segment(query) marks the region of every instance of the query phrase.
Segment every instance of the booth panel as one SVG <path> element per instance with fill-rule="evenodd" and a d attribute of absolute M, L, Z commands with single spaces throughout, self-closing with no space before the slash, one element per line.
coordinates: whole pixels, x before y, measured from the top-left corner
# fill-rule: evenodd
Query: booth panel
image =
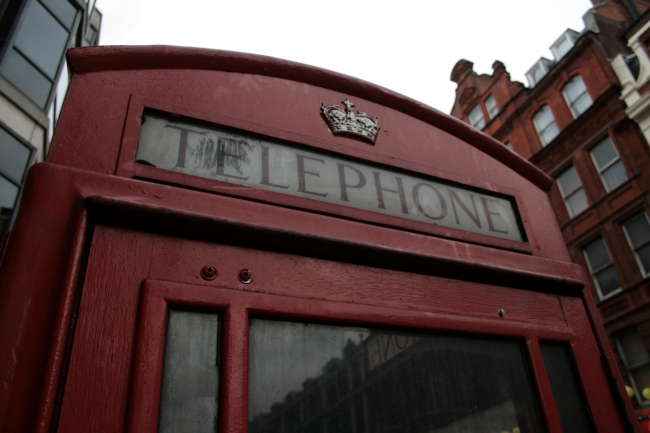
<path fill-rule="evenodd" d="M 475 423 L 513 423 L 523 431 L 558 431 L 559 422 L 544 367 L 530 351 L 539 339 L 575 347 L 580 339 L 594 340 L 591 334 L 576 335 L 576 327 L 590 327 L 576 312 L 569 327 L 558 296 L 440 278 L 246 248 L 171 237 L 106 226 L 95 227 L 80 304 L 59 423 L 59 432 L 161 431 L 182 421 L 188 407 L 195 416 L 210 420 L 219 432 L 270 431 L 266 414 L 274 402 L 261 403 L 252 410 L 249 395 L 260 373 L 248 370 L 266 349 L 253 343 L 275 338 L 284 341 L 299 340 L 305 325 L 327 339 L 342 341 L 344 351 L 333 357 L 345 360 L 345 350 L 362 352 L 367 375 L 422 351 L 421 363 L 437 362 L 436 369 L 450 368 L 449 374 L 430 378 L 415 366 L 409 366 L 402 374 L 414 374 L 414 378 L 379 380 L 351 390 L 334 407 L 350 415 L 344 421 L 323 411 L 318 422 L 298 417 L 295 432 L 343 421 L 347 428 L 392 430 L 387 426 L 417 425 L 416 431 L 441 431 Z M 437 416 L 428 404 L 401 418 L 395 413 L 384 419 L 361 419 L 364 403 L 378 412 L 396 392 L 406 392 L 415 402 L 454 406 L 466 395 L 483 396 L 477 412 L 461 408 L 453 417 Z M 166 358 L 165 349 L 177 343 L 176 351 L 198 343 L 197 357 L 214 363 L 191 381 L 200 382 L 202 377 L 212 378 L 200 389 L 173 389 L 185 379 L 165 376 L 184 357 Z M 580 361 L 598 357 L 592 341 L 571 352 Z M 607 392 L 601 372 L 589 366 L 587 374 L 596 375 L 589 390 Z M 340 365 L 331 355 L 316 354 L 316 362 L 323 371 Z M 174 327 L 193 325 L 196 338 L 174 339 Z M 588 404 L 597 406 L 617 432 L 617 415 L 608 408 L 590 400 Z M 293 346 L 303 354 L 296 362 L 309 364 L 313 346 Z M 374 388 L 372 393 L 386 398 L 362 403 L 361 394 Z M 278 364 L 286 364 L 289 349 L 275 353 Z M 197 315 L 178 326 L 177 313 Z M 240 278 L 242 268 L 251 272 L 249 284 Z M 302 392 L 315 382 L 305 379 L 296 392 Z M 277 396 L 287 411 L 288 395 Z M 445 356 L 426 355 L 440 350 L 446 346 Z M 499 376 L 498 386 L 485 378 Z M 430 394 L 441 386 L 449 392 Z M 409 382 L 429 383 L 412 388 Z M 212 267 L 216 273 L 206 273 L 204 267 Z M 444 385 L 445 377 L 456 378 Z"/>

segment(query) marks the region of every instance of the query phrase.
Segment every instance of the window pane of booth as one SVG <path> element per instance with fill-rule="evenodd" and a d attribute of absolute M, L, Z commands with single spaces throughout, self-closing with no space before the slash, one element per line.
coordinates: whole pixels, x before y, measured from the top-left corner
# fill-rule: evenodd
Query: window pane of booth
<path fill-rule="evenodd" d="M 375 329 L 262 320 L 251 320 L 249 339 L 249 396 L 248 431 L 252 433 L 291 432 L 412 432 L 441 433 L 487 431 L 543 432 L 521 342 L 517 341 L 388 331 Z"/>
<path fill-rule="evenodd" d="M 216 433 L 219 368 L 218 333 L 218 315 L 214 314 L 169 310 L 161 399 L 159 432 L 164 433 L 180 432 L 193 433 Z"/>
<path fill-rule="evenodd" d="M 567 347 L 563 344 L 546 342 L 540 344 L 545 365 L 563 432 L 572 433 L 591 432 L 589 420 L 577 377 L 571 361 L 571 357 Z"/>

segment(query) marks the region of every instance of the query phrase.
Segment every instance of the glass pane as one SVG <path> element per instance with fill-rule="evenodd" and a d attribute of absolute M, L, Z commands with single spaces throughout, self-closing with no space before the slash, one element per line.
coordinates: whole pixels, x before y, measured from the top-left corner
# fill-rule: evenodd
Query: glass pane
<path fill-rule="evenodd" d="M 58 81 L 56 90 L 55 109 L 55 122 L 58 122 L 62 107 L 69 85 L 69 75 L 67 67 L 67 63 L 64 59 L 64 65 L 60 77 Z"/>
<path fill-rule="evenodd" d="M 602 172 L 602 177 L 604 181 L 607 191 L 611 191 L 623 183 L 627 180 L 627 175 L 624 167 L 622 161 L 619 160 L 615 163 Z"/>
<path fill-rule="evenodd" d="M 584 92 L 572 105 L 572 107 L 574 114 L 576 117 L 585 112 L 592 104 L 591 98 L 588 93 Z"/>
<path fill-rule="evenodd" d="M 16 200 L 18 193 L 19 188 L 14 184 L 2 176 L 0 176 L 0 209 L 12 209 L 15 205 Z"/>
<path fill-rule="evenodd" d="M 476 128 L 481 129 L 483 128 L 485 124 L 482 111 L 481 110 L 480 106 L 476 105 L 469 114 L 469 116 L 470 124 Z"/>
<path fill-rule="evenodd" d="M 623 226 L 627 234 L 632 246 L 636 250 L 640 246 L 650 242 L 650 225 L 646 216 L 645 213 L 640 213 L 631 219 L 625 222 Z"/>
<path fill-rule="evenodd" d="M 572 41 L 567 37 L 569 36 L 564 36 L 562 39 L 555 47 L 557 53 L 557 57 L 560 58 L 564 56 L 573 46 L 573 45 Z"/>
<path fill-rule="evenodd" d="M 547 127 L 550 123 L 554 121 L 552 114 L 547 104 L 534 115 L 533 120 L 535 126 L 537 131 L 541 131 Z"/>
<path fill-rule="evenodd" d="M 91 26 L 89 26 L 87 30 L 86 36 L 85 40 L 87 45 L 91 45 L 91 46 L 95 44 L 95 38 L 97 34 L 97 31 Z"/>
<path fill-rule="evenodd" d="M 635 384 L 639 392 L 639 397 L 645 401 L 649 401 L 643 395 L 643 390 L 650 388 L 650 364 L 648 364 L 643 366 L 629 370 L 632 376 Z"/>
<path fill-rule="evenodd" d="M 592 270 L 596 271 L 600 268 L 612 262 L 607 251 L 606 247 L 602 238 L 599 239 L 588 245 L 584 250 Z"/>
<path fill-rule="evenodd" d="M 495 101 L 493 96 L 491 95 L 485 100 L 485 104 L 490 117 L 491 118 L 493 118 L 498 112 L 498 108 Z"/>
<path fill-rule="evenodd" d="M 585 210 L 588 206 L 587 198 L 584 190 L 581 189 L 575 193 L 567 199 L 567 204 L 570 210 L 571 216 L 575 216 Z"/>
<path fill-rule="evenodd" d="M 542 142 L 543 146 L 549 143 L 557 136 L 559 132 L 557 127 L 555 123 L 554 122 L 548 126 L 545 130 L 540 133 L 540 138 Z"/>
<path fill-rule="evenodd" d="M 40 107 L 44 108 L 53 84 L 40 72 L 26 60 L 19 53 L 12 49 L 7 54 L 1 67 L 0 72 L 5 78 L 15 86 Z"/>
<path fill-rule="evenodd" d="M 650 274 L 650 244 L 637 250 L 637 256 L 642 266 L 642 270 L 645 275 Z"/>
<path fill-rule="evenodd" d="M 557 178 L 563 197 L 567 197 L 577 189 L 581 188 L 581 183 L 576 171 L 572 165 L 570 168 L 566 170 Z"/>
<path fill-rule="evenodd" d="M 591 151 L 594 160 L 599 170 L 607 164 L 618 157 L 618 156 L 610 139 L 606 137 L 602 142 L 595 146 Z"/>
<path fill-rule="evenodd" d="M 587 414 L 586 407 L 572 363 L 568 349 L 564 344 L 540 342 L 540 346 L 553 395 L 556 407 L 564 433 L 572 433 L 591 432 L 590 424 Z"/>
<path fill-rule="evenodd" d="M 377 432 L 443 433 L 490 431 L 543 432 L 521 344 L 516 341 L 425 334 L 401 333 L 364 328 L 319 325 L 261 320 L 251 320 L 249 341 L 249 433 L 306 432 L 366 433 Z"/>
<path fill-rule="evenodd" d="M 214 314 L 170 310 L 169 314 L 161 400 L 159 432 L 210 433 L 216 432 L 219 367 L 218 346 L 218 315 Z"/>
<path fill-rule="evenodd" d="M 10 178 L 15 182 L 21 183 L 31 155 L 31 150 L 27 146 L 23 144 L 2 128 L 0 128 L 0 173 Z"/>
<path fill-rule="evenodd" d="M 27 13 L 21 26 L 14 45 L 28 58 L 45 72 L 51 79 L 55 78 L 60 63 L 69 38 L 69 33 L 40 3 L 33 1 L 30 5 Z"/>
<path fill-rule="evenodd" d="M 641 364 L 650 360 L 643 341 L 636 328 L 630 328 L 616 335 L 616 338 L 623 353 L 626 366 L 631 367 Z"/>
<path fill-rule="evenodd" d="M 615 267 L 611 266 L 599 272 L 595 276 L 597 281 L 600 288 L 601 295 L 604 297 L 616 290 L 620 288 L 620 284 L 618 276 Z"/>
<path fill-rule="evenodd" d="M 538 65 L 531 73 L 535 83 L 537 83 L 542 79 L 545 74 L 545 72 L 542 67 Z"/>
<path fill-rule="evenodd" d="M 39 0 L 70 30 L 74 22 L 77 10 L 72 5 L 68 0 Z"/>
<path fill-rule="evenodd" d="M 573 103 L 582 93 L 586 91 L 584 84 L 582 80 L 579 76 L 576 76 L 567 83 L 563 89 L 563 92 L 570 103 Z"/>

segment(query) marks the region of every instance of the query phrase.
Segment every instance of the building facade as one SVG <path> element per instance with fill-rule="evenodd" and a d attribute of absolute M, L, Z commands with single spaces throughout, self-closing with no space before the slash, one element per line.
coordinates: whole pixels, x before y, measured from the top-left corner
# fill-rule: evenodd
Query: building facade
<path fill-rule="evenodd" d="M 0 0 L 0 239 L 4 236 L 12 222 L 26 172 L 29 166 L 45 159 L 53 130 L 58 118 L 69 82 L 65 53 L 68 48 L 97 44 L 102 15 L 94 6 L 95 0 Z"/>
<path fill-rule="evenodd" d="M 495 61 L 492 75 L 475 73 L 471 62 L 461 59 L 452 70 L 451 80 L 457 83 L 456 98 L 451 114 L 499 140 L 513 151 L 537 165 L 556 180 L 549 193 L 560 226 L 573 261 L 581 265 L 592 278 L 592 291 L 634 404 L 638 409 L 650 405 L 650 173 L 650 149 L 644 133 L 648 128 L 636 113 L 644 113 L 650 97 L 645 91 L 650 73 L 648 66 L 640 68 L 636 57 L 647 56 L 648 1 L 594 1 L 594 7 L 584 15 L 585 28 L 580 32 L 566 30 L 550 48 L 554 59 L 540 58 L 527 73 L 528 86 L 512 80 L 503 63 Z M 619 77 L 628 77 L 621 87 Z"/>

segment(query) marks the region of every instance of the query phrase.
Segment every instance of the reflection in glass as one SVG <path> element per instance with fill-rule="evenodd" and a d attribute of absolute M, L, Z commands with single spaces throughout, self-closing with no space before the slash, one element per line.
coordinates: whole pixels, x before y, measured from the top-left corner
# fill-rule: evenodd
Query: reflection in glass
<path fill-rule="evenodd" d="M 29 7 L 18 34 L 16 38 L 15 44 L 22 54 L 33 62 L 45 73 L 52 79 L 56 78 L 56 74 L 69 38 L 69 33 L 39 2 L 32 2 Z"/>
<path fill-rule="evenodd" d="M 521 344 L 515 341 L 427 334 L 401 333 L 372 329 L 259 320 L 251 320 L 249 340 L 249 433 L 301 432 L 308 433 L 423 432 L 429 433 L 520 432 L 543 432 Z"/>
<path fill-rule="evenodd" d="M 170 310 L 168 321 L 160 411 L 159 432 L 164 433 L 212 433 L 216 432 L 219 360 L 218 355 L 218 315 L 214 314 Z"/>
<path fill-rule="evenodd" d="M 540 346 L 558 414 L 564 433 L 587 433 L 592 432 L 589 420 L 588 411 L 582 396 L 575 372 L 573 367 L 568 349 L 564 344 L 547 342 L 541 342 Z"/>
<path fill-rule="evenodd" d="M 7 132 L 4 128 L 0 127 L 0 174 L 4 175 L 16 182 L 22 182 L 27 166 L 30 161 L 32 154 L 32 150 L 13 136 Z"/>
<path fill-rule="evenodd" d="M 45 107 L 48 97 L 53 85 L 45 76 L 14 49 L 10 49 L 7 53 L 0 69 L 0 74 L 25 94 L 34 102 L 41 107 Z"/>

